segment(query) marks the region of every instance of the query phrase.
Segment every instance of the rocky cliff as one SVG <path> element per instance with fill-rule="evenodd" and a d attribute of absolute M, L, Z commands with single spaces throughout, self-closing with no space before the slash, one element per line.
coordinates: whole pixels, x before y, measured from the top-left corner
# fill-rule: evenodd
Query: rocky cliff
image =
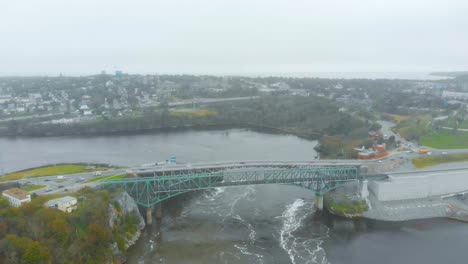
<path fill-rule="evenodd" d="M 131 197 L 125 192 L 121 192 L 114 198 L 108 208 L 109 212 L 109 225 L 113 231 L 115 240 L 112 244 L 113 253 L 116 258 L 120 260 L 121 263 L 125 262 L 125 254 L 128 248 L 134 244 L 137 241 L 141 234 L 141 230 L 143 230 L 145 226 L 145 222 L 138 209 L 138 206 L 132 197 Z"/>

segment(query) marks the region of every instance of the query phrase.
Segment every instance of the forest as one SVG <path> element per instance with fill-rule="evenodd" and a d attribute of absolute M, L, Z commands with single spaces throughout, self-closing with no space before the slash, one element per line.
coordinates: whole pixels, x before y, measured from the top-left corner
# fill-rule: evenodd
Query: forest
<path fill-rule="evenodd" d="M 120 252 L 125 253 L 126 249 L 125 243 L 126 237 L 134 234 L 137 230 L 138 220 L 135 214 L 122 214 L 119 204 L 112 199 L 118 194 L 107 190 L 98 191 L 85 187 L 73 195 L 79 198 L 78 209 L 70 213 L 66 213 L 55 209 L 45 207 L 44 202 L 61 195 L 37 196 L 29 203 L 23 204 L 20 208 L 11 207 L 6 199 L 0 197 L 0 263 L 11 264 L 79 263 L 103 263 L 110 262 L 119 263 L 119 258 L 114 255 L 111 245 L 115 242 Z M 111 226 L 109 222 L 109 203 L 122 216 Z"/>

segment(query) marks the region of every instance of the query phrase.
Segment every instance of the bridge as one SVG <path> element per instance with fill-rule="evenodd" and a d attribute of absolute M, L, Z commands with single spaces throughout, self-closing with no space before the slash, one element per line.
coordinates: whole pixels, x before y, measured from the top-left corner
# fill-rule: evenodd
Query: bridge
<path fill-rule="evenodd" d="M 323 195 L 337 188 L 352 182 L 367 182 L 367 180 L 382 180 L 388 177 L 384 174 L 367 174 L 366 169 L 359 161 L 335 161 L 288 161 L 258 161 L 191 164 L 168 166 L 151 166 L 131 173 L 136 177 L 103 181 L 101 185 L 124 189 L 138 204 L 147 208 L 147 222 L 151 223 L 152 206 L 159 205 L 163 201 L 187 192 L 220 187 L 265 184 L 288 184 L 306 188 L 315 193 L 315 206 L 319 209 L 323 209 Z M 158 207 L 157 218 L 160 213 L 160 205 Z"/>

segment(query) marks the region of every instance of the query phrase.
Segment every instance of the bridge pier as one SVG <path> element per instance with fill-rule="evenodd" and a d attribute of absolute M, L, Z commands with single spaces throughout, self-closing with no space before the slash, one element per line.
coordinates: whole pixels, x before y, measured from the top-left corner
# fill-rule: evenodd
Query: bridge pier
<path fill-rule="evenodd" d="M 315 194 L 315 200 L 314 205 L 315 209 L 320 211 L 323 210 L 323 195 L 317 194 Z"/>
<path fill-rule="evenodd" d="M 361 187 L 360 196 L 361 199 L 367 199 L 369 195 L 368 186 L 368 181 L 366 180 L 364 180 L 360 182 Z"/>
<path fill-rule="evenodd" d="M 361 188 L 360 193 L 360 197 L 361 199 L 366 201 L 367 204 L 369 209 L 373 208 L 369 200 L 368 180 L 364 180 L 360 182 L 360 186 Z"/>
<path fill-rule="evenodd" d="M 148 207 L 146 213 L 146 223 L 147 225 L 151 225 L 152 223 L 152 207 Z"/>
<path fill-rule="evenodd" d="M 154 206 L 156 206 L 156 210 L 155 215 L 156 219 L 161 219 L 162 217 L 162 207 L 161 203 L 159 203 Z"/>

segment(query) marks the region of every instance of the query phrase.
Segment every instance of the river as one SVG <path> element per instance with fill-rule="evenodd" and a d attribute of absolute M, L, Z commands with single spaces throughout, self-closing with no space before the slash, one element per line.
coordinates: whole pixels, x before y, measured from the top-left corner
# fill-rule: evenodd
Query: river
<path fill-rule="evenodd" d="M 466 224 L 444 219 L 422 220 L 392 223 L 369 220 L 347 220 L 313 211 L 313 194 L 308 190 L 297 187 L 281 185 L 259 185 L 222 188 L 192 193 L 174 198 L 164 203 L 162 223 L 145 229 L 140 240 L 129 251 L 129 263 L 330 263 L 334 264 L 345 263 L 367 264 L 382 263 L 468 263 L 468 228 Z M 311 160 L 317 155 L 314 149 L 317 141 L 310 141 L 289 135 L 267 134 L 241 129 L 202 131 L 195 130 L 180 132 L 88 137 L 10 138 L 0 138 L 0 169 L 10 171 L 53 163 L 76 162 L 105 163 L 130 166 L 165 160 L 171 155 L 177 155 L 178 160 L 184 162 L 201 162 L 235 160 Z"/>

